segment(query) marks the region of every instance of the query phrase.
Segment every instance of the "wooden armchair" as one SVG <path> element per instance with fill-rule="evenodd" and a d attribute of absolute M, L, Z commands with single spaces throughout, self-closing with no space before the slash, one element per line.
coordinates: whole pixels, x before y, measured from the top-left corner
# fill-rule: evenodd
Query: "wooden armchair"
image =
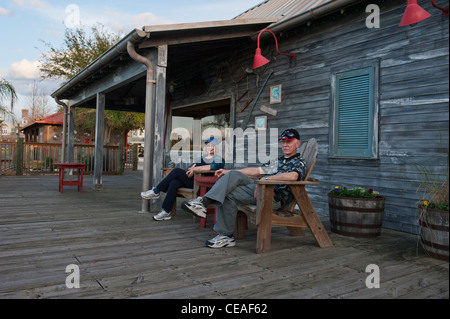
<path fill-rule="evenodd" d="M 318 144 L 316 139 L 312 138 L 306 143 L 302 144 L 300 151 L 307 164 L 307 174 L 304 181 L 278 181 L 272 180 L 262 181 L 260 180 L 256 181 L 257 187 L 257 205 L 240 205 L 237 217 L 235 235 L 238 238 L 242 238 L 244 230 L 245 220 L 245 215 L 249 221 L 257 226 L 257 236 L 256 253 L 262 253 L 270 251 L 272 225 L 287 226 L 292 236 L 304 236 L 302 228 L 309 228 L 320 247 L 331 247 L 332 243 L 317 214 L 312 204 L 306 191 L 305 186 L 310 185 L 316 185 L 320 184 L 319 180 L 311 178 L 310 175 L 317 159 L 318 149 Z M 273 209 L 273 203 L 274 185 L 279 185 L 282 184 L 289 185 L 294 197 L 293 201 L 275 211 Z M 297 204 L 299 210 L 295 209 Z"/>

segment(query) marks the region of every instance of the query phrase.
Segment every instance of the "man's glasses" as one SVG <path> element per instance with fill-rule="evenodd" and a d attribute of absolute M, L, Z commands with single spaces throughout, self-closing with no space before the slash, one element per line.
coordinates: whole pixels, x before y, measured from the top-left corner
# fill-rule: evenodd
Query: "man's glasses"
<path fill-rule="evenodd" d="M 288 131 L 284 131 L 281 135 L 279 139 L 279 140 L 286 139 L 290 139 L 288 140 L 295 138 L 295 136 L 294 132 Z"/>

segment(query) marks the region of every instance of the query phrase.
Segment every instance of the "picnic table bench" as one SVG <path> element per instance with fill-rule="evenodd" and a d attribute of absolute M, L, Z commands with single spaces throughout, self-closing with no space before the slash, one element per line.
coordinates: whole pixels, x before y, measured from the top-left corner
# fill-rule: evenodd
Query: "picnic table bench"
<path fill-rule="evenodd" d="M 63 193 L 63 186 L 66 185 L 78 186 L 78 191 L 81 192 L 83 191 L 83 174 L 85 169 L 88 164 L 76 163 L 54 163 L 53 165 L 57 166 L 59 169 L 59 192 Z M 69 180 L 64 181 L 64 173 L 65 169 L 79 170 L 78 171 L 78 173 L 77 180 L 73 180 L 69 181 Z"/>

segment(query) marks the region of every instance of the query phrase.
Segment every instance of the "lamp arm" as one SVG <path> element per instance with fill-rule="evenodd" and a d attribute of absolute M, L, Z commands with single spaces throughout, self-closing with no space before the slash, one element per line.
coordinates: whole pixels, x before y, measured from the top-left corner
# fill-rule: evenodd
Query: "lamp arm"
<path fill-rule="evenodd" d="M 278 42 L 276 36 L 271 30 L 267 29 L 263 29 L 259 34 L 258 36 L 257 43 L 257 47 L 260 48 L 260 37 L 262 33 L 267 32 L 271 33 L 275 40 L 276 45 L 276 49 L 278 53 L 278 54 L 290 57 L 292 61 L 293 60 L 296 58 L 296 54 L 294 53 L 288 54 L 280 52 L 278 48 Z"/>
<path fill-rule="evenodd" d="M 448 17 L 449 15 L 449 6 L 447 6 L 444 8 L 437 5 L 436 4 L 434 0 L 431 0 L 431 4 L 436 8 L 442 11 L 442 15 L 445 17 Z"/>

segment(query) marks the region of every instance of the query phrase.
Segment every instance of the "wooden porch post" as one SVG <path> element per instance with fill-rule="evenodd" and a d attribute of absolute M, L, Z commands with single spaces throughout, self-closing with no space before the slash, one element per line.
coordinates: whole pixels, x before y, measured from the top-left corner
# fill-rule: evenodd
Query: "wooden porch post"
<path fill-rule="evenodd" d="M 75 114 L 74 107 L 70 106 L 69 109 L 68 133 L 67 154 L 67 162 L 72 163 L 74 162 L 74 120 Z"/>
<path fill-rule="evenodd" d="M 65 162 L 66 156 L 66 152 L 67 144 L 66 146 L 67 136 L 67 123 L 68 107 L 67 105 L 63 105 L 64 111 L 63 121 L 62 140 L 62 146 L 60 162 L 63 163 Z"/>
<path fill-rule="evenodd" d="M 154 114 L 155 118 L 154 123 L 154 145 L 151 146 L 154 151 L 152 163 L 153 167 L 153 173 L 151 185 L 157 185 L 161 180 L 163 176 L 162 172 L 164 157 L 164 146 L 163 144 L 165 131 L 166 109 L 166 73 L 167 63 L 168 45 L 163 45 L 158 47 L 158 58 L 156 68 L 156 83 L 155 106 Z"/>
<path fill-rule="evenodd" d="M 93 190 L 102 190 L 103 188 L 102 182 L 103 160 L 103 155 L 104 133 L 104 126 L 105 120 L 104 116 L 105 112 L 105 93 L 97 93 L 96 114 L 96 120 L 95 143 L 95 152 L 94 173 Z"/>

